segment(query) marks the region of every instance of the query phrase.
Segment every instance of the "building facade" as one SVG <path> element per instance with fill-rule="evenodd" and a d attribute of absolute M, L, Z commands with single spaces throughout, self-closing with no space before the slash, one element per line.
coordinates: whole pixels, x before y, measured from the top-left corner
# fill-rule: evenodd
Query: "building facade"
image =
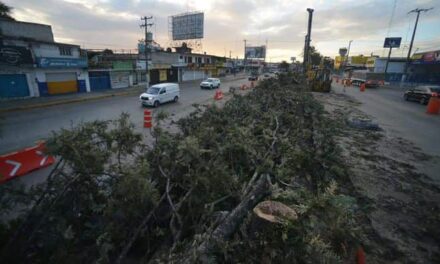
<path fill-rule="evenodd" d="M 43 96 L 55 95 L 69 93 L 85 92 L 90 91 L 90 87 L 87 69 L 87 60 L 84 52 L 76 45 L 60 43 L 54 41 L 52 30 L 49 25 L 45 25 L 32 23 L 13 21 L 0 21 L 0 98 L 19 98 Z"/>

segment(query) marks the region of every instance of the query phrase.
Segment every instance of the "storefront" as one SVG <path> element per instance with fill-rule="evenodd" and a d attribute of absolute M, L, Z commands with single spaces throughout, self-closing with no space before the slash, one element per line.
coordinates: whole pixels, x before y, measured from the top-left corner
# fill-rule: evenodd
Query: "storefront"
<path fill-rule="evenodd" d="M 39 57 L 37 60 L 37 68 L 35 71 L 35 79 L 38 84 L 39 91 L 41 96 L 83 92 L 87 92 L 89 86 L 88 73 L 86 69 L 87 65 L 87 60 L 84 58 L 59 58 Z"/>
<path fill-rule="evenodd" d="M 110 76 L 111 88 L 114 89 L 126 88 L 132 85 L 133 83 L 133 76 L 130 74 L 134 72 L 133 63 L 133 61 L 129 60 L 127 61 L 114 61 L 113 64 L 113 71 L 110 72 Z"/>
<path fill-rule="evenodd" d="M 14 98 L 27 97 L 32 95 L 32 91 L 28 83 L 28 78 L 29 74 L 33 69 L 33 59 L 30 50 L 24 47 L 9 46 L 5 46 L 0 43 L 0 98 Z"/>
<path fill-rule="evenodd" d="M 414 54 L 411 58 L 411 63 L 409 67 L 408 76 L 408 81 L 411 82 L 418 83 L 435 84 L 440 85 L 440 49 L 435 51 L 431 51 L 420 53 Z"/>

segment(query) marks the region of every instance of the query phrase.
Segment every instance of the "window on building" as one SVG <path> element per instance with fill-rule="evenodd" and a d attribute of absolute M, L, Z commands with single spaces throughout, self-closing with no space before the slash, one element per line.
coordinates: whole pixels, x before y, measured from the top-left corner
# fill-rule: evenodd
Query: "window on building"
<path fill-rule="evenodd" d="M 59 47 L 60 55 L 67 56 L 72 56 L 71 49 L 70 47 Z"/>
<path fill-rule="evenodd" d="M 187 63 L 188 61 L 187 57 L 188 58 L 186 55 L 184 58 L 184 62 Z"/>
<path fill-rule="evenodd" d="M 206 58 L 206 63 L 209 64 L 210 62 L 210 58 Z"/>
<path fill-rule="evenodd" d="M 188 63 L 192 63 L 193 62 L 192 57 L 193 56 L 189 56 L 188 59 Z"/>

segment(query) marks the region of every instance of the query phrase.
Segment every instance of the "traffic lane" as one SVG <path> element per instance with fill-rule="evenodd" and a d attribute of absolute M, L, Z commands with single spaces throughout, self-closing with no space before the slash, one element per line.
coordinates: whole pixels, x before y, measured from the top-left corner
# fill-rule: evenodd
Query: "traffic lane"
<path fill-rule="evenodd" d="M 141 130 L 143 119 L 143 108 L 139 101 L 139 95 L 112 97 L 94 101 L 89 101 L 71 104 L 53 106 L 46 108 L 42 108 L 19 112 L 14 112 L 3 116 L 0 143 L 0 153 L 5 153 L 33 145 L 37 141 L 48 137 L 54 131 L 64 128 L 70 128 L 82 122 L 97 120 L 106 120 L 118 118 L 122 112 L 130 114 L 132 120 L 135 124 L 137 129 Z M 201 103 L 213 96 L 215 90 L 201 90 L 199 86 L 199 82 L 181 83 L 181 98 L 177 104 L 166 104 L 153 111 L 164 110 L 176 114 L 195 103 Z M 236 80 L 229 80 L 223 81 L 220 89 L 225 92 L 229 90 L 229 86 L 238 86 L 245 82 L 244 78 Z"/>
<path fill-rule="evenodd" d="M 392 90 L 388 88 L 372 88 L 368 89 L 364 92 L 360 92 L 358 87 L 347 87 L 345 93 L 353 97 L 363 104 L 359 108 L 367 114 L 372 116 L 378 121 L 380 125 L 386 128 L 400 136 L 411 141 L 428 154 L 440 156 L 440 142 L 439 138 L 440 132 L 440 116 L 426 114 L 426 106 L 413 102 L 408 102 L 403 99 L 403 90 L 400 89 Z M 333 85 L 333 91 L 340 93 L 344 93 L 341 85 Z"/>
<path fill-rule="evenodd" d="M 143 127 L 143 110 L 148 108 L 142 107 L 138 99 L 138 96 L 129 96 L 125 97 L 112 98 L 105 101 L 98 101 L 94 104 L 86 103 L 68 107 L 75 110 L 80 107 L 81 111 L 88 112 L 88 108 L 83 106 L 86 105 L 97 109 L 101 109 L 100 113 L 108 111 L 107 114 L 110 114 L 117 118 L 120 114 L 124 111 L 130 114 L 131 119 L 134 123 L 138 132 L 144 133 L 146 141 L 151 140 L 151 135 Z M 177 103 L 169 103 L 162 105 L 158 108 L 151 108 L 153 112 L 162 111 L 170 113 L 173 120 L 176 120 L 187 115 L 193 111 L 192 103 L 205 103 L 212 99 L 216 90 L 200 90 L 199 85 L 185 84 L 181 88 L 181 100 Z M 55 165 L 53 165 L 48 167 L 38 170 L 19 178 L 12 180 L 11 184 L 23 184 L 27 187 L 33 186 L 46 180 L 48 175 Z M 227 92 L 230 86 L 238 86 L 247 82 L 244 80 L 235 80 L 233 81 L 225 81 L 221 87 L 222 92 Z M 118 104 L 123 109 L 114 110 Z M 110 117 L 106 116 L 100 119 L 111 119 Z"/>

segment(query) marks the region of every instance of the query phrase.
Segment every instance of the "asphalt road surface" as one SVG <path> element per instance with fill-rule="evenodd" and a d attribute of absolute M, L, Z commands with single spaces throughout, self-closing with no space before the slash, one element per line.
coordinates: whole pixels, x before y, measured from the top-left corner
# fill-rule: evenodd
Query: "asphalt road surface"
<path fill-rule="evenodd" d="M 396 135 L 411 141 L 418 147 L 422 149 L 425 153 L 432 155 L 440 156 L 440 115 L 430 115 L 426 113 L 427 105 L 422 105 L 416 102 L 406 101 L 403 98 L 404 89 L 398 88 L 383 87 L 377 88 L 367 88 L 365 92 L 360 92 L 358 87 L 346 87 L 346 94 L 352 96 L 363 104 L 359 108 L 372 117 L 384 128 L 388 131 L 396 134 Z M 341 85 L 333 85 L 333 92 L 343 93 Z"/>
<path fill-rule="evenodd" d="M 25 111 L 13 112 L 3 116 L 0 143 L 0 155 L 34 145 L 36 141 L 49 137 L 52 131 L 56 131 L 62 128 L 69 128 L 81 122 L 97 120 L 106 120 L 118 118 L 122 112 L 130 114 L 132 122 L 136 124 L 136 129 L 141 130 L 143 123 L 143 108 L 139 101 L 139 95 L 131 95 L 129 96 L 121 96 L 111 97 L 94 101 L 90 101 L 42 108 Z M 173 115 L 181 115 L 186 114 L 193 110 L 192 104 L 197 103 L 203 103 L 214 97 L 215 90 L 201 90 L 199 86 L 200 81 L 194 81 L 180 84 L 181 93 L 181 97 L 177 103 L 169 103 L 162 105 L 157 109 L 153 109 L 153 111 L 163 110 Z M 220 89 L 224 92 L 228 91 L 230 86 L 238 86 L 248 81 L 243 78 L 231 80 L 232 76 L 222 82 Z"/>
<path fill-rule="evenodd" d="M 117 119 L 124 112 L 130 114 L 131 121 L 135 124 L 137 132 L 145 132 L 143 125 L 143 110 L 147 108 L 141 106 L 139 99 L 139 95 L 131 95 L 129 96 L 121 96 L 111 97 L 94 101 L 88 101 L 63 105 L 59 105 L 50 107 L 10 113 L 2 119 L 2 136 L 0 139 L 0 155 L 28 147 L 34 145 L 36 141 L 49 137 L 52 131 L 56 131 L 62 128 L 69 128 L 82 122 L 98 120 L 106 120 Z M 150 108 L 154 112 L 163 111 L 168 112 L 175 121 L 187 115 L 195 109 L 191 106 L 196 103 L 201 104 L 210 102 L 213 98 L 214 94 L 216 90 L 201 90 L 199 86 L 200 81 L 196 81 L 180 84 L 180 93 L 181 97 L 177 103 L 168 103 L 161 105 L 158 109 Z M 12 185 L 22 183 L 26 186 L 31 186 L 43 182 L 47 177 L 54 165 L 38 170 L 18 178 L 11 181 Z M 248 82 L 244 77 L 233 78 L 232 76 L 222 80 L 220 89 L 224 92 L 227 92 L 231 86 L 237 87 Z"/>
<path fill-rule="evenodd" d="M 394 87 L 367 88 L 365 92 L 360 92 L 359 87 L 347 87 L 344 92 L 362 103 L 358 108 L 371 117 L 391 136 L 405 139 L 411 142 L 424 153 L 429 154 L 432 158 L 425 161 L 414 164 L 419 172 L 426 174 L 433 182 L 440 183 L 440 115 L 431 115 L 426 113 L 427 106 L 414 102 L 404 100 L 403 96 L 405 89 Z M 344 93 L 342 86 L 333 84 L 333 92 L 340 93 Z"/>

